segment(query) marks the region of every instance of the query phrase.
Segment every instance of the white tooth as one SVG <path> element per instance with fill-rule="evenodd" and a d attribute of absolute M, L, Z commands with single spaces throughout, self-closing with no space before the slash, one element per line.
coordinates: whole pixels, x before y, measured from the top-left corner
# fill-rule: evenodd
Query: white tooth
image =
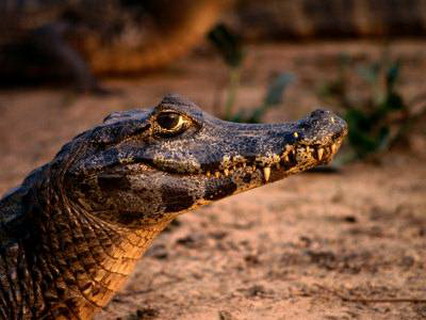
<path fill-rule="evenodd" d="M 215 172 L 215 177 L 218 178 L 220 177 L 220 172 L 218 171 Z"/>
<path fill-rule="evenodd" d="M 299 136 L 297 132 L 295 132 L 293 133 L 294 137 L 298 138 L 298 136 Z"/>
<path fill-rule="evenodd" d="M 243 163 L 242 166 L 244 169 L 246 167 L 246 163 Z"/>
<path fill-rule="evenodd" d="M 332 144 L 331 146 L 331 150 L 333 154 L 337 151 L 337 147 L 336 144 Z"/>
<path fill-rule="evenodd" d="M 269 167 L 264 167 L 263 169 L 264 173 L 265 181 L 268 182 L 270 177 L 271 172 L 271 168 Z"/>
<path fill-rule="evenodd" d="M 226 177 L 227 176 L 229 175 L 229 170 L 228 169 L 224 169 L 224 173 Z"/>
<path fill-rule="evenodd" d="M 319 148 L 317 151 L 318 159 L 320 160 L 322 159 L 324 154 L 324 150 L 323 148 Z"/>

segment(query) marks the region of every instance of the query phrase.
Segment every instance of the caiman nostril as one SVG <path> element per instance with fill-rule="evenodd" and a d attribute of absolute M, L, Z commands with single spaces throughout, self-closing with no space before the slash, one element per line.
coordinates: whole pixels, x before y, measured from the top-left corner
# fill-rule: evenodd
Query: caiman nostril
<path fill-rule="evenodd" d="M 318 110 L 313 111 L 310 116 L 311 119 L 315 119 L 322 120 L 327 119 L 331 117 L 332 117 L 333 113 L 327 110 L 320 109 L 316 109 Z"/>
<path fill-rule="evenodd" d="M 340 127 L 344 126 L 344 124 L 336 115 L 336 114 L 330 111 L 321 109 L 317 109 L 311 113 L 308 119 L 309 125 L 312 126 L 316 127 L 317 126 L 332 125 L 332 126 L 336 125 L 336 127 Z"/>

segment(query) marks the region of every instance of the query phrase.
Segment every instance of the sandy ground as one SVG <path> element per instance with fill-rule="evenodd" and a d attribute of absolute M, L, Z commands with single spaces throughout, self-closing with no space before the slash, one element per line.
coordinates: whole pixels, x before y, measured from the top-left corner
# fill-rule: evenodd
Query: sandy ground
<path fill-rule="evenodd" d="M 410 139 L 410 148 L 385 154 L 379 164 L 364 163 L 348 165 L 336 174 L 303 174 L 220 202 L 179 218 L 166 232 L 162 233 L 138 265 L 132 279 L 96 319 L 217 319 L 221 320 L 258 319 L 426 319 L 426 142 L 424 136 L 417 135 Z M 105 81 L 106 85 L 121 90 L 121 94 L 110 97 L 76 96 L 66 91 L 54 89 L 9 90 L 0 92 L 0 194 L 19 183 L 29 171 L 51 159 L 63 143 L 79 132 L 102 120 L 109 112 L 155 104 L 165 92 L 179 92 L 198 102 L 204 109 L 217 114 L 224 97 L 226 70 L 219 60 L 207 54 L 199 54 L 180 61 L 167 71 L 140 79 Z M 267 121 L 280 121 L 298 117 L 320 104 L 314 92 L 317 85 L 336 70 L 336 56 L 344 50 L 360 60 L 369 60 L 380 55 L 380 46 L 366 42 L 347 42 L 288 45 L 268 45 L 250 48 L 238 100 L 238 108 L 250 108 L 260 103 L 266 82 L 274 71 L 291 71 L 297 75 L 297 80 L 289 90 L 283 105 L 266 116 Z M 394 44 L 392 53 L 402 57 L 405 66 L 401 86 L 406 97 L 410 98 L 426 90 L 424 79 L 426 68 L 426 42 L 401 41 Z"/>

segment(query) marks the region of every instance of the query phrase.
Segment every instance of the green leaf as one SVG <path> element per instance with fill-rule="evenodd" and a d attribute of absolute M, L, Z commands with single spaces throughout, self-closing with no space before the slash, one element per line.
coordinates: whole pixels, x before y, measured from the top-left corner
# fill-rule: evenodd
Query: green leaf
<path fill-rule="evenodd" d="M 387 69 L 386 76 L 386 82 L 387 90 L 389 91 L 393 91 L 395 85 L 398 79 L 400 70 L 400 62 L 401 61 L 397 60 Z"/>
<path fill-rule="evenodd" d="M 383 104 L 382 108 L 387 112 L 397 110 L 402 110 L 406 108 L 406 107 L 402 98 L 399 94 L 395 93 L 390 93 L 386 98 Z"/>
<path fill-rule="evenodd" d="M 242 63 L 244 55 L 243 50 L 242 42 L 240 37 L 236 34 L 231 31 L 226 25 L 222 24 L 218 24 L 208 33 L 208 38 L 221 54 L 222 57 L 226 64 L 234 68 L 239 67 Z"/>
<path fill-rule="evenodd" d="M 367 66 L 361 66 L 356 69 L 357 73 L 365 80 L 369 83 L 371 84 L 375 84 L 378 82 L 380 73 L 381 66 L 379 62 L 377 62 L 371 64 Z"/>
<path fill-rule="evenodd" d="M 244 120 L 247 118 L 246 112 L 244 110 L 240 110 L 240 111 L 231 116 L 228 120 L 227 118 L 226 120 L 239 123 L 243 123 L 247 121 Z"/>
<path fill-rule="evenodd" d="M 289 84 L 290 84 L 294 81 L 295 77 L 293 74 L 285 72 L 278 75 L 275 79 L 270 85 L 267 91 L 266 95 L 264 99 L 264 105 L 268 107 L 282 103 L 283 99 L 283 95 L 285 91 Z"/>
<path fill-rule="evenodd" d="M 377 149 L 381 150 L 385 150 L 389 147 L 390 143 L 390 128 L 387 126 L 385 126 L 381 128 L 378 134 L 377 141 Z"/>

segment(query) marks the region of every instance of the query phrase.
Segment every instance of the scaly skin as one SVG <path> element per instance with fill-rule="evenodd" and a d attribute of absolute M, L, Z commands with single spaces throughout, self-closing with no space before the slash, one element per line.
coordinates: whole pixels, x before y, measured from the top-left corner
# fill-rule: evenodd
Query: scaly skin
<path fill-rule="evenodd" d="M 90 319 L 96 311 L 107 304 L 117 290 L 121 287 L 139 259 L 159 232 L 175 217 L 198 207 L 247 190 L 255 188 L 330 161 L 340 145 L 347 131 L 345 122 L 329 111 L 317 110 L 298 122 L 278 124 L 238 124 L 223 121 L 204 113 L 194 104 L 177 96 L 168 96 L 153 109 L 128 111 L 112 114 L 101 124 L 79 135 L 63 147 L 52 161 L 31 173 L 20 187 L 11 192 L 0 201 L 0 319 Z"/>

